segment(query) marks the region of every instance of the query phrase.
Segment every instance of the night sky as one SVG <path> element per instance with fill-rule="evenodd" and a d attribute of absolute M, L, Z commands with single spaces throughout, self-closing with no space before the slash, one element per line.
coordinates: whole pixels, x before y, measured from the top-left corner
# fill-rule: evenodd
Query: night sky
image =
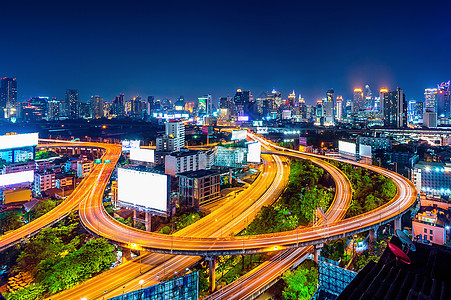
<path fill-rule="evenodd" d="M 79 89 L 81 101 L 86 101 L 91 95 L 100 94 L 107 102 L 120 93 L 125 93 L 127 99 L 135 95 L 175 98 L 183 94 L 188 101 L 210 92 L 216 101 L 220 96 L 233 95 L 237 88 L 250 89 L 255 97 L 274 88 L 282 92 L 284 99 L 292 89 L 304 96 L 308 104 L 324 97 L 327 89 L 334 88 L 337 94 L 350 99 L 354 87 L 363 87 L 367 82 L 375 93 L 382 87 L 394 89 L 398 86 L 404 89 L 408 99 L 423 99 L 423 89 L 451 79 L 451 1 L 267 1 L 210 1 L 116 1 L 101 2 L 67 1 L 47 2 L 1 1 L 0 76 L 17 77 L 19 100 L 25 100 L 32 96 L 63 97 L 66 88 Z"/>

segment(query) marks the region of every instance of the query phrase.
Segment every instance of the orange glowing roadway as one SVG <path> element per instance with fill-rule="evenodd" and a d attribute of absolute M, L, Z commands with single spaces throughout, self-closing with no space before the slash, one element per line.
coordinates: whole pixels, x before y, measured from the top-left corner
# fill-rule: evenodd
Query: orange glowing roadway
<path fill-rule="evenodd" d="M 359 216 L 334 223 L 285 232 L 262 235 L 241 237 L 197 236 L 170 236 L 133 229 L 117 221 L 108 215 L 102 205 L 103 189 L 109 178 L 108 172 L 99 173 L 97 185 L 92 188 L 90 196 L 80 203 L 80 217 L 83 224 L 91 231 L 107 238 L 119 244 L 127 247 L 168 254 L 199 255 L 205 256 L 246 254 L 271 251 L 275 247 L 279 248 L 305 246 L 311 245 L 363 231 L 395 218 L 412 206 L 416 199 L 417 195 L 415 188 L 412 183 L 400 175 L 378 167 L 337 159 L 332 159 L 360 166 L 374 171 L 392 179 L 397 187 L 397 193 L 393 200 L 377 209 Z M 313 155 L 306 155 L 296 151 L 290 152 L 304 157 L 322 165 L 321 160 Z M 340 201 L 344 197 L 350 197 L 351 191 L 342 191 L 338 185 L 337 190 L 341 194 L 337 196 Z M 266 191 L 266 186 L 256 185 L 252 188 L 262 194 Z M 237 218 L 226 226 L 245 221 Z M 222 218 L 226 217 L 227 223 L 231 220 L 230 216 L 218 216 Z M 335 178 L 336 174 L 330 174 Z"/>
<path fill-rule="evenodd" d="M 248 189 L 241 192 L 235 197 L 231 197 L 220 208 L 193 224 L 175 233 L 174 236 L 214 236 L 221 237 L 242 231 L 263 205 L 271 205 L 282 192 L 288 179 L 289 169 L 286 158 L 267 155 L 262 155 L 263 163 L 260 174 Z M 140 252 L 141 256 L 124 263 L 117 267 L 88 280 L 71 289 L 52 296 L 51 300 L 64 299 L 79 299 L 83 298 L 92 299 L 105 299 L 146 286 L 153 285 L 166 278 L 172 276 L 177 272 L 181 274 L 199 262 L 201 258 L 197 256 L 178 256 L 155 253 Z M 130 243 L 131 248 L 140 248 L 136 243 Z M 266 189 L 253 189 L 254 186 L 266 187 Z"/>
<path fill-rule="evenodd" d="M 87 176 L 71 194 L 71 195 L 54 209 L 37 219 L 27 224 L 16 230 L 8 232 L 0 237 L 0 252 L 16 244 L 26 240 L 40 231 L 44 228 L 52 225 L 64 218 L 73 210 L 78 209 L 79 201 L 84 197 L 90 193 L 94 186 L 96 186 L 98 178 L 100 174 L 111 174 L 115 167 L 121 152 L 121 147 L 115 144 L 87 143 L 61 141 L 49 140 L 42 140 L 40 141 L 53 142 L 58 142 L 58 144 L 49 144 L 43 146 L 52 147 L 69 145 L 79 145 L 82 147 L 105 149 L 105 153 L 102 157 L 102 159 L 111 159 L 111 163 L 109 164 L 94 165 L 93 169 Z"/>
<path fill-rule="evenodd" d="M 105 299 L 158 283 L 158 281 L 171 276 L 176 272 L 180 274 L 200 261 L 200 256 L 179 256 L 152 253 L 143 255 L 89 280 L 71 289 L 51 297 L 51 299 L 76 299 L 84 297 L 88 299 Z M 263 155 L 264 158 L 271 158 L 272 167 L 265 161 L 263 174 L 246 190 L 204 218 L 190 226 L 174 234 L 178 236 L 183 235 L 209 236 L 216 237 L 228 236 L 233 232 L 238 232 L 246 226 L 245 220 L 252 219 L 261 206 L 270 204 L 277 199 L 284 187 L 283 182 L 289 174 L 280 162 L 278 157 Z M 340 170 L 324 161 L 315 159 L 316 162 L 332 175 L 336 183 L 336 193 L 333 203 L 327 213 L 330 219 L 343 218 L 351 198 L 351 187 L 349 181 Z M 255 201 L 254 194 L 249 194 L 256 190 L 255 186 L 269 186 L 279 187 L 276 191 L 268 189 L 270 198 L 265 192 L 262 197 L 265 202 Z M 299 250 L 290 249 L 290 261 L 296 258 Z M 293 157 L 302 158 L 308 158 L 301 154 L 294 154 Z M 132 243 L 132 248 L 139 248 L 138 243 Z M 278 176 L 284 175 L 280 179 L 275 177 L 277 171 Z"/>

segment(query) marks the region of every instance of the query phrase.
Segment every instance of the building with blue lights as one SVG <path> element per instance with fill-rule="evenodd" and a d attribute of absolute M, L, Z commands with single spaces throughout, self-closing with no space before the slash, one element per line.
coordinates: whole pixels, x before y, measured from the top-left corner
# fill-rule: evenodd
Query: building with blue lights
<path fill-rule="evenodd" d="M 416 164 L 415 163 L 412 179 L 416 187 L 418 192 L 423 192 L 430 195 L 451 196 L 451 163 L 447 163 L 429 162 L 422 161 Z"/>

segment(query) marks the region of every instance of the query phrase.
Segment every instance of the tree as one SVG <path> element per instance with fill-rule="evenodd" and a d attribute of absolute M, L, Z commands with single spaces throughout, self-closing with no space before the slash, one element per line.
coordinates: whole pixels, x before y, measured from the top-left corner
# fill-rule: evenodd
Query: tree
<path fill-rule="evenodd" d="M 14 230 L 20 228 L 23 224 L 22 219 L 22 215 L 20 212 L 16 211 L 8 211 L 6 212 L 0 213 L 0 228 L 2 233 L 6 232 L 7 231 Z"/>
<path fill-rule="evenodd" d="M 286 287 L 282 293 L 286 299 L 295 299 L 308 300 L 312 297 L 316 290 L 318 282 L 318 272 L 317 268 L 313 267 L 308 268 L 301 265 L 299 268 L 293 271 L 289 271 L 284 274 L 282 278 L 286 283 Z"/>

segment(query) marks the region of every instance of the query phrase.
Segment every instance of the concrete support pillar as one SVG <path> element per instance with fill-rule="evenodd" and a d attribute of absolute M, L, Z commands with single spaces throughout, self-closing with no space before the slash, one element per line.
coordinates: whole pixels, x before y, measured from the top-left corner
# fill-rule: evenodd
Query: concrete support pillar
<path fill-rule="evenodd" d="M 123 247 L 121 248 L 122 252 L 122 263 L 126 263 L 124 262 L 131 260 L 131 249 L 130 249 Z"/>
<path fill-rule="evenodd" d="M 400 216 L 394 220 L 394 230 L 402 230 L 401 220 L 401 216 Z"/>
<path fill-rule="evenodd" d="M 369 232 L 369 239 L 368 237 L 369 245 L 369 250 L 370 252 L 374 252 L 374 246 L 376 241 L 377 235 L 375 232 L 375 229 L 370 229 Z"/>
<path fill-rule="evenodd" d="M 212 292 L 214 292 L 216 288 L 216 278 L 215 274 L 216 262 L 216 257 L 212 256 L 213 257 L 206 257 L 207 262 L 208 260 L 209 268 L 209 290 Z"/>
<path fill-rule="evenodd" d="M 318 245 L 314 245 L 314 249 L 313 252 L 314 256 L 314 260 L 317 264 L 318 262 L 318 258 L 320 254 L 320 252 L 323 246 L 323 244 L 316 244 Z"/>
<path fill-rule="evenodd" d="M 152 231 L 151 223 L 152 219 L 151 220 L 152 216 L 151 212 L 145 212 L 145 227 L 146 231 Z"/>
<path fill-rule="evenodd" d="M 137 225 L 136 224 L 137 218 L 139 217 L 139 213 L 135 208 L 133 211 L 133 226 Z"/>

